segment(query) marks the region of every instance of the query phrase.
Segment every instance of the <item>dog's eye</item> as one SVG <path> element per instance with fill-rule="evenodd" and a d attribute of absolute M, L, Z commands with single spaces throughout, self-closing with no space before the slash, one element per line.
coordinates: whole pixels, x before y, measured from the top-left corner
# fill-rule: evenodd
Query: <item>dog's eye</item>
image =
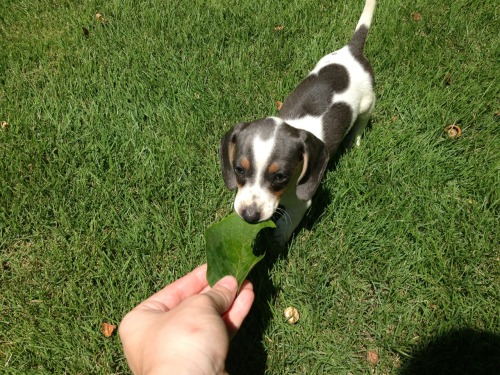
<path fill-rule="evenodd" d="M 245 172 L 243 168 L 238 166 L 237 165 L 234 169 L 234 171 L 237 175 L 242 176 L 243 176 Z"/>
<path fill-rule="evenodd" d="M 280 173 L 278 173 L 274 175 L 274 182 L 278 183 L 282 183 L 286 181 L 288 177 L 287 176 L 287 175 Z"/>

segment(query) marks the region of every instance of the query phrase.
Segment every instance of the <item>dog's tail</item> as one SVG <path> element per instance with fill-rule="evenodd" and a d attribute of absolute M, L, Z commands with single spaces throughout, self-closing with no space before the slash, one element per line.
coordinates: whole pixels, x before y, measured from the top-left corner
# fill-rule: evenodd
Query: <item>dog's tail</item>
<path fill-rule="evenodd" d="M 371 24 L 376 4 L 376 0 L 366 0 L 363 11 L 356 27 L 355 32 L 349 44 L 349 46 L 353 54 L 358 55 L 363 55 L 364 47 L 369 29 Z"/>

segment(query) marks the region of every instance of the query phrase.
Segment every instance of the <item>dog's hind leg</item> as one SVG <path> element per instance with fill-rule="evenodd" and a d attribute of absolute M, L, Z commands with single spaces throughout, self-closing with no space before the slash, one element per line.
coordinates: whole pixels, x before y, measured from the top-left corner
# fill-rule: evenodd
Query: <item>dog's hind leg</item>
<path fill-rule="evenodd" d="M 343 141 L 343 147 L 348 150 L 355 145 L 359 147 L 361 143 L 361 139 L 365 130 L 366 129 L 370 119 L 370 115 L 360 115 L 356 120 L 351 128 L 345 137 Z"/>
<path fill-rule="evenodd" d="M 353 132 L 353 136 L 356 147 L 359 147 L 361 144 L 361 139 L 370 119 L 370 115 L 365 115 L 367 116 L 359 116 L 357 120 L 355 122 L 352 130 Z"/>

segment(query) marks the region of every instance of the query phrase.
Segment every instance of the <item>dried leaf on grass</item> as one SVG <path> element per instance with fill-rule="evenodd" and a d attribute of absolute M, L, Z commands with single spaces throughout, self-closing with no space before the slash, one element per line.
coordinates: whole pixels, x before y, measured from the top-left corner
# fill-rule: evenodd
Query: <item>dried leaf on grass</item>
<path fill-rule="evenodd" d="M 109 323 L 102 323 L 101 328 L 101 332 L 103 333 L 105 337 L 110 337 L 113 333 L 116 328 L 116 325 L 113 325 Z"/>
<path fill-rule="evenodd" d="M 367 360 L 370 365 L 375 366 L 378 364 L 379 360 L 379 355 L 377 351 L 375 350 L 369 350 L 367 353 Z"/>
<path fill-rule="evenodd" d="M 107 23 L 107 21 L 101 13 L 96 13 L 95 17 L 96 19 L 97 20 L 103 24 Z"/>
<path fill-rule="evenodd" d="M 284 315 L 286 319 L 286 321 L 290 324 L 295 324 L 299 321 L 300 317 L 300 314 L 298 310 L 294 307 L 287 307 L 284 311 Z"/>
<path fill-rule="evenodd" d="M 453 125 L 450 125 L 445 128 L 445 132 L 447 133 L 449 137 L 453 139 L 461 136 L 462 132 L 461 128 L 457 125 L 455 124 L 451 124 Z"/>
<path fill-rule="evenodd" d="M 446 73 L 446 74 L 444 78 L 444 82 L 446 86 L 450 86 L 452 82 L 452 78 L 451 73 Z"/>

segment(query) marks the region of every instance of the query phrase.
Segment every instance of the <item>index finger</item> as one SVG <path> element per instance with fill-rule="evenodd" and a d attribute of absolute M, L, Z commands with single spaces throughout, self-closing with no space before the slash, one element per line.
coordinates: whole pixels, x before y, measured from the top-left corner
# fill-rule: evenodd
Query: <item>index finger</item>
<path fill-rule="evenodd" d="M 138 306 L 146 307 L 151 303 L 157 308 L 159 307 L 166 311 L 170 310 L 179 304 L 185 299 L 189 297 L 200 293 L 208 286 L 208 282 L 206 278 L 207 264 L 205 263 L 181 278 L 168 285 L 147 299 Z"/>

